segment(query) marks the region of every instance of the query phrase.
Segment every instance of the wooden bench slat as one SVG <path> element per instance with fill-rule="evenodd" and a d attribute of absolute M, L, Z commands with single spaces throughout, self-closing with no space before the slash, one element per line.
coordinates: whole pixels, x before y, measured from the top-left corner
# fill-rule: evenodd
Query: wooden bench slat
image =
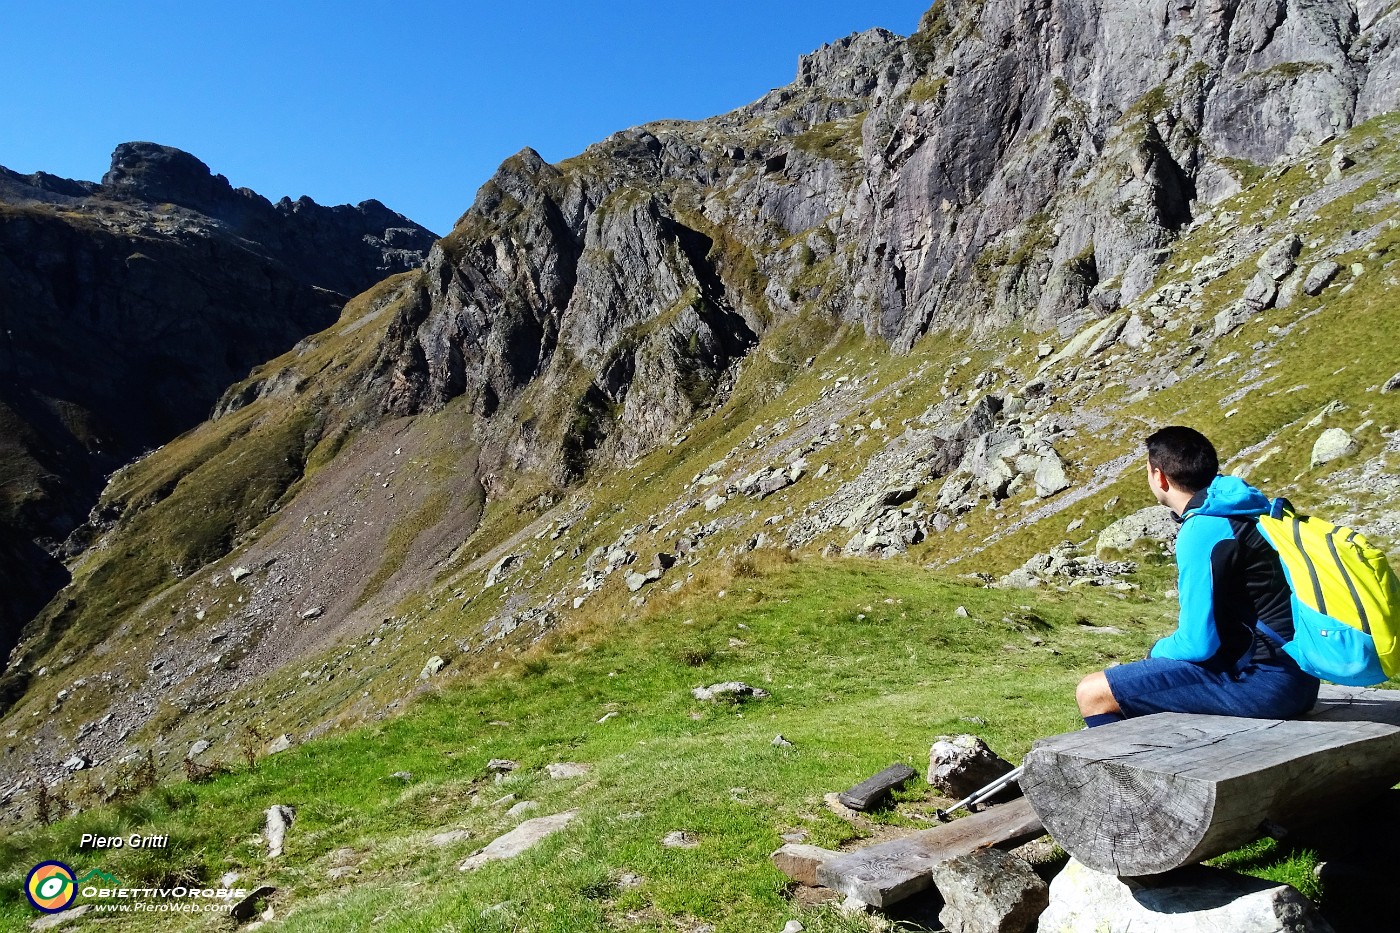
<path fill-rule="evenodd" d="M 846 806 L 859 811 L 866 811 L 877 805 L 895 789 L 918 774 L 911 766 L 903 763 L 895 763 L 875 775 L 840 793 L 839 801 Z"/>
<path fill-rule="evenodd" d="M 1027 800 L 1021 798 L 934 828 L 844 854 L 818 867 L 816 875 L 820 884 L 879 907 L 886 907 L 932 886 L 932 868 L 939 863 L 987 846 L 1010 848 L 1043 835 L 1044 829 Z"/>

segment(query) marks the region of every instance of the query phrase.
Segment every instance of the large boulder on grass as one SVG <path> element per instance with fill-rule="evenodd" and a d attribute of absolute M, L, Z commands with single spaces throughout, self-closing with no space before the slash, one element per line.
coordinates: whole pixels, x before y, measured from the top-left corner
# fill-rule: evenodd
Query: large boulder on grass
<path fill-rule="evenodd" d="M 1311 453 L 1311 466 L 1317 466 L 1356 453 L 1360 448 L 1360 444 L 1344 430 L 1339 428 L 1330 428 L 1322 432 L 1315 443 Z"/>
<path fill-rule="evenodd" d="M 996 755 L 979 737 L 969 734 L 951 736 L 938 736 L 930 750 L 928 783 L 948 796 L 961 799 L 984 787 L 1013 769 L 1013 765 Z"/>

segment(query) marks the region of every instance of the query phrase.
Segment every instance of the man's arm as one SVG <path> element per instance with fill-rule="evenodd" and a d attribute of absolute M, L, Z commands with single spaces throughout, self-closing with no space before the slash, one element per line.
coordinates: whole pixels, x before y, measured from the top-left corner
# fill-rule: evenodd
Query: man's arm
<path fill-rule="evenodd" d="M 1221 542 L 1234 542 L 1234 533 L 1228 519 L 1211 516 L 1196 516 L 1188 519 L 1182 527 L 1177 540 L 1178 589 L 1180 610 L 1177 630 L 1154 645 L 1150 656 L 1196 662 L 1203 662 L 1214 656 L 1221 646 L 1215 615 L 1215 573 L 1212 558 Z"/>

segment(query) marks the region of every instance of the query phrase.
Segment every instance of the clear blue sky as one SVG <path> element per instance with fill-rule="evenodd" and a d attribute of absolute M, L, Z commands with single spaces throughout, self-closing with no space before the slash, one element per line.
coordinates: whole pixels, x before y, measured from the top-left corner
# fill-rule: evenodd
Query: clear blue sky
<path fill-rule="evenodd" d="M 535 3 L 248 0 L 84 2 L 5 0 L 0 13 L 0 164 L 23 173 L 43 170 L 67 177 L 98 181 L 119 141 L 148 140 L 189 150 L 231 181 L 271 197 L 308 195 L 324 205 L 376 198 L 444 235 L 500 161 L 528 144 L 556 162 L 619 129 L 662 118 L 704 118 L 742 105 L 793 79 L 798 56 L 852 32 L 880 26 L 908 35 L 931 0 L 902 0 L 667 3 L 663 0 Z"/>

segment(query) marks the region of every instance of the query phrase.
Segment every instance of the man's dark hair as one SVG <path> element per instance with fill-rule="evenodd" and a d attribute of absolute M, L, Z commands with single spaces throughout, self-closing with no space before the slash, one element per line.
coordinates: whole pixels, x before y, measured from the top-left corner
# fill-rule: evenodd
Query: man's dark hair
<path fill-rule="evenodd" d="M 1209 440 L 1201 433 L 1191 428 L 1182 426 L 1169 426 L 1155 432 L 1146 439 L 1149 464 L 1163 472 L 1173 484 L 1188 492 L 1196 492 L 1209 486 L 1218 473 L 1219 467 L 1217 452 Z"/>

